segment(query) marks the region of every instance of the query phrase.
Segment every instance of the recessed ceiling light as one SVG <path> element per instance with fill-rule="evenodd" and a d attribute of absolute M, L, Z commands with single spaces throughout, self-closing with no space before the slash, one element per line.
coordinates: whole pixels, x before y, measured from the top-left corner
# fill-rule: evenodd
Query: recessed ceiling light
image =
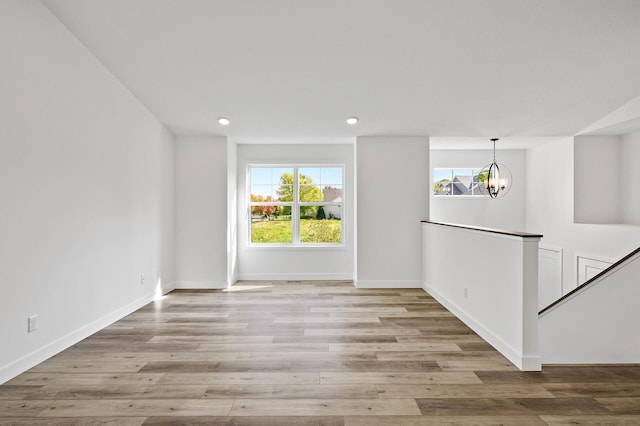
<path fill-rule="evenodd" d="M 217 120 L 220 125 L 225 126 L 229 125 L 230 124 L 230 120 L 229 119 L 224 117 L 221 117 Z"/>
<path fill-rule="evenodd" d="M 346 119 L 347 124 L 352 125 L 354 125 L 358 123 L 359 119 L 356 117 L 350 117 Z"/>

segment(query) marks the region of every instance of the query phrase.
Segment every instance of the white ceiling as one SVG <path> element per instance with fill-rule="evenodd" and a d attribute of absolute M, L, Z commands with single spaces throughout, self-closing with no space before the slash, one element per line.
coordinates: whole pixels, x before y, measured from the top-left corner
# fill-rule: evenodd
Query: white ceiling
<path fill-rule="evenodd" d="M 177 134 L 219 134 L 237 137 L 344 137 L 360 135 L 418 135 L 476 137 L 484 145 L 489 137 L 552 136 L 573 135 L 640 95 L 640 0 L 480 0 L 121 0 L 41 0 L 161 121 Z M 220 115 L 232 119 L 232 124 L 224 129 L 215 122 Z M 347 126 L 344 120 L 353 114 L 362 120 L 356 127 Z"/>

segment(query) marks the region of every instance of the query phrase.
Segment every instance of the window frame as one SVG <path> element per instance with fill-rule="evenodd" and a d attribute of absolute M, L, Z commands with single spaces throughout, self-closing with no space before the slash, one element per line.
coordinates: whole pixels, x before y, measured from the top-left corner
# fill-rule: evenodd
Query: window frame
<path fill-rule="evenodd" d="M 247 225 L 247 244 L 249 248 L 312 248 L 316 249 L 345 248 L 345 194 L 346 168 L 344 163 L 272 163 L 267 164 L 251 163 L 246 165 L 246 179 Z M 336 206 L 340 208 L 340 243 L 313 243 L 300 241 L 300 208 L 306 206 Z M 251 211 L 253 206 L 291 206 L 292 242 L 284 242 L 261 243 L 252 241 L 252 216 Z M 300 193 L 299 170 L 305 168 L 341 168 L 341 176 L 342 202 L 334 202 L 320 201 L 316 202 L 299 202 Z M 256 202 L 251 200 L 251 168 L 284 168 L 293 169 L 293 201 L 274 201 Z"/>
<path fill-rule="evenodd" d="M 477 194 L 468 195 L 440 194 L 434 194 L 434 187 L 437 182 L 435 178 L 436 171 L 441 170 L 447 170 L 451 172 L 451 183 L 453 183 L 454 171 L 457 170 L 466 170 L 472 172 L 472 179 L 475 174 L 479 174 L 485 166 L 480 167 L 432 167 L 432 184 L 430 188 L 430 196 L 440 199 L 484 199 L 486 198 L 483 193 L 479 192 L 479 190 Z"/>

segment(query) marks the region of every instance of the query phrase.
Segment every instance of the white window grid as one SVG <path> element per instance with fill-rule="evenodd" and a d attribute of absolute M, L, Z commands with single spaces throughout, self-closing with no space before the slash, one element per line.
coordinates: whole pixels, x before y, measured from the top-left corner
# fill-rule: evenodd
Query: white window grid
<path fill-rule="evenodd" d="M 345 222 L 344 213 L 345 209 L 344 205 L 345 195 L 345 168 L 343 164 L 308 164 L 302 165 L 280 164 L 252 164 L 247 167 L 247 196 L 249 200 L 248 205 L 248 231 L 249 246 L 258 247 L 342 247 L 345 243 Z M 341 243 L 312 243 L 300 242 L 300 208 L 306 206 L 335 206 L 340 209 L 341 231 Z M 255 243 L 251 241 L 251 233 L 252 219 L 251 208 L 255 206 L 291 207 L 292 233 L 292 243 Z M 305 168 L 332 168 L 342 168 L 342 180 L 341 184 L 342 192 L 342 202 L 328 202 L 324 201 L 314 202 L 299 202 L 299 170 Z M 289 202 L 275 201 L 256 202 L 251 200 L 251 189 L 250 172 L 252 168 L 288 168 L 293 169 L 294 178 L 293 185 L 293 201 Z"/>

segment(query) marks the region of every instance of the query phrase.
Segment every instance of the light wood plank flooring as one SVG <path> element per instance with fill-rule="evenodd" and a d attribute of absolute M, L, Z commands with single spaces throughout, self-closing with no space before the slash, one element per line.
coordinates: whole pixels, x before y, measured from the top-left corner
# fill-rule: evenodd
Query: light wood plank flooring
<path fill-rule="evenodd" d="M 349 282 L 240 282 L 229 291 L 176 291 L 150 304 L 1 386 L 0 391 L 0 424 L 225 425 L 298 425 L 351 426 L 410 425 L 581 424 L 640 425 L 640 365 L 610 366 L 547 366 L 539 373 L 522 373 L 426 293 L 418 289 L 388 290 L 356 289 Z"/>

